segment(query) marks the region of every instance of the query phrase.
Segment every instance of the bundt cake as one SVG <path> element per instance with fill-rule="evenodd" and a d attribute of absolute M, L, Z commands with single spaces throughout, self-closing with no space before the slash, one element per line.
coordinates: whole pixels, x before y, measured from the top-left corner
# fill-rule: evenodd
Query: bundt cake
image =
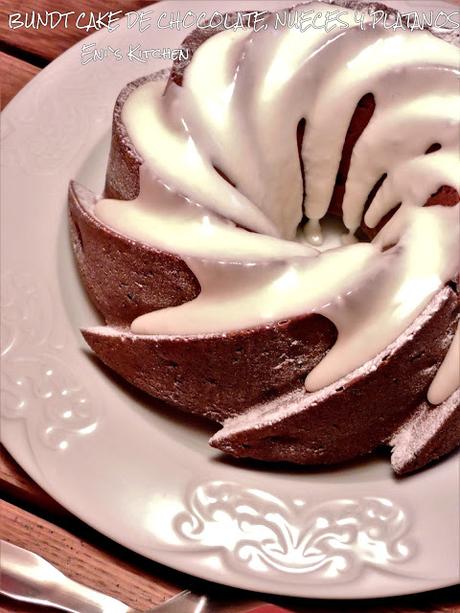
<path fill-rule="evenodd" d="M 452 32 L 413 28 L 395 11 L 384 6 L 336 0 L 335 4 L 311 2 L 254 19 L 254 13 L 226 15 L 225 28 L 199 28 L 183 42 L 189 59 L 127 85 L 116 101 L 104 197 L 98 197 L 73 181 L 69 190 L 70 228 L 77 263 L 87 292 L 108 325 L 83 329 L 83 336 L 99 358 L 131 384 L 184 411 L 201 415 L 223 425 L 209 443 L 232 456 L 310 464 L 339 463 L 367 454 L 384 444 L 392 449 L 392 468 L 400 474 L 415 470 L 452 451 L 460 442 L 459 342 L 458 321 L 460 146 L 459 49 Z M 342 244 L 322 245 L 322 226 L 334 217 L 343 220 Z M 377 10 L 385 15 L 385 23 L 373 19 Z"/>

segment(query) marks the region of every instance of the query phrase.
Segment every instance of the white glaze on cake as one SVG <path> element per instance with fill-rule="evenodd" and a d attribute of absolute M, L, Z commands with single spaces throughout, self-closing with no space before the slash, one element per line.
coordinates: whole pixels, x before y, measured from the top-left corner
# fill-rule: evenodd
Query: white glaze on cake
<path fill-rule="evenodd" d="M 124 106 L 122 118 L 132 142 L 143 160 L 139 198 L 130 202 L 100 200 L 95 213 L 102 222 L 127 236 L 183 257 L 200 282 L 201 294 L 189 303 L 140 316 L 132 324 L 133 333 L 183 335 L 222 333 L 266 324 L 310 311 L 328 316 L 338 329 L 338 339 L 325 358 L 307 377 L 307 390 L 315 391 L 339 379 L 376 355 L 401 334 L 458 269 L 459 206 L 421 208 L 429 196 L 444 184 L 460 189 L 458 172 L 460 111 L 458 84 L 458 49 L 426 32 L 395 32 L 378 28 L 361 29 L 352 10 L 343 12 L 349 27 L 332 30 L 273 29 L 274 15 L 266 31 L 227 31 L 213 36 L 199 47 L 185 73 L 182 87 L 171 85 L 163 96 L 163 84 L 149 82 L 133 91 Z M 321 253 L 295 241 L 304 213 L 310 220 L 305 229 L 312 243 L 321 243 L 320 221 L 328 210 L 347 130 L 359 99 L 369 92 L 375 96 L 376 111 L 354 148 L 343 207 L 344 222 L 350 233 L 344 247 Z M 385 172 L 388 176 L 366 214 L 365 221 L 372 228 L 399 202 L 401 207 L 370 244 L 353 244 L 352 236 L 361 223 L 367 194 Z M 299 120 L 307 120 L 302 150 L 307 195 L 304 199 L 296 136 Z M 454 389 L 452 367 L 440 368 L 435 389 Z M 441 145 L 439 152 L 423 155 L 433 142 Z M 324 6 L 314 3 L 307 9 L 324 10 Z M 233 183 L 225 181 L 216 167 Z"/>

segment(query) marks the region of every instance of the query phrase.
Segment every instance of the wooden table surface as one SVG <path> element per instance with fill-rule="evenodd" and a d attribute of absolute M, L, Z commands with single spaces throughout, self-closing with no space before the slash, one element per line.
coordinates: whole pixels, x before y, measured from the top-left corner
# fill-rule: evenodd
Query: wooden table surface
<path fill-rule="evenodd" d="M 34 483 L 2 447 L 0 453 L 0 538 L 25 547 L 44 556 L 69 576 L 143 611 L 163 601 L 179 591 L 189 587 L 201 590 L 223 589 L 192 578 L 145 559 L 129 551 L 97 533 L 67 512 Z M 87 33 L 75 28 L 8 29 L 8 15 L 12 13 L 53 10 L 58 6 L 60 11 L 128 11 L 140 8 L 150 3 L 139 0 L 67 0 L 55 3 L 50 0 L 2 0 L 0 7 L 0 29 L 1 103 L 3 108 L 25 84 L 53 59 Z M 460 612 L 460 593 L 456 587 L 434 592 L 402 598 L 343 603 L 319 601 L 302 601 L 312 611 L 332 612 L 415 613 L 447 613 Z M 24 611 L 32 609 L 15 605 L 5 600 L 0 600 L 0 611 Z M 270 599 L 286 606 L 299 604 L 295 601 Z"/>

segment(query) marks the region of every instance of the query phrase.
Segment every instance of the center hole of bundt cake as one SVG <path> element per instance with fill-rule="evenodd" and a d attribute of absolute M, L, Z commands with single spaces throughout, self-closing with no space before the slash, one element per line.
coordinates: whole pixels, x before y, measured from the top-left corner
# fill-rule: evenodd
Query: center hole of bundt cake
<path fill-rule="evenodd" d="M 366 232 L 361 229 L 355 234 L 354 239 L 350 236 L 342 220 L 342 204 L 345 193 L 345 187 L 350 167 L 353 150 L 356 144 L 372 117 L 376 106 L 375 99 L 372 93 L 367 93 L 359 100 L 349 125 L 342 149 L 340 162 L 337 172 L 334 188 L 329 205 L 328 214 L 320 221 L 322 241 L 316 241 L 313 233 L 307 231 L 308 239 L 315 247 L 322 251 L 339 247 L 355 239 L 361 242 L 369 242 L 372 237 Z M 296 236 L 304 240 L 307 228 L 308 218 L 305 214 L 305 202 L 308 191 L 308 175 L 306 175 L 302 154 L 303 143 L 308 129 L 307 119 L 303 118 L 298 123 L 296 133 L 299 164 L 303 182 L 303 199 L 304 215 Z M 375 195 L 387 176 L 383 175 L 369 195 L 364 212 L 369 206 Z"/>
<path fill-rule="evenodd" d="M 303 203 L 304 213 L 303 218 L 299 226 L 296 238 L 302 242 L 313 242 L 314 246 L 321 251 L 342 247 L 347 240 L 348 231 L 342 220 L 342 203 L 345 191 L 345 185 L 350 165 L 353 149 L 358 139 L 370 120 L 375 110 L 375 100 L 373 94 L 369 93 L 360 99 L 351 120 L 343 146 L 340 164 L 337 173 L 334 189 L 326 216 L 320 222 L 321 229 L 320 234 L 322 238 L 320 241 L 315 240 L 313 233 L 307 231 L 308 218 L 305 214 L 305 201 L 308 189 L 308 185 L 302 153 L 303 144 L 308 128 L 306 118 L 301 118 L 297 125 L 296 136 L 299 165 L 303 183 Z M 369 238 L 363 231 L 354 237 L 361 242 L 369 242 Z"/>
<path fill-rule="evenodd" d="M 320 245 L 315 243 L 314 247 L 320 251 L 325 251 L 345 246 L 344 245 L 344 237 L 348 236 L 348 231 L 341 218 L 335 215 L 328 213 L 321 221 L 321 229 L 322 241 Z M 306 234 L 305 229 L 308 219 L 304 218 L 297 231 L 296 240 L 306 244 L 310 244 Z M 362 232 L 360 235 L 355 237 L 361 242 L 369 242 L 369 240 Z"/>

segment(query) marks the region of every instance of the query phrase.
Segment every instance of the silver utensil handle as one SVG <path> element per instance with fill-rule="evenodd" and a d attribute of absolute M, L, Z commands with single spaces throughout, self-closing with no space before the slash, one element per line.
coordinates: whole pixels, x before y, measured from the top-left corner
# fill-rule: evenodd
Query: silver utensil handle
<path fill-rule="evenodd" d="M 96 591 L 68 578 L 51 564 L 38 555 L 3 540 L 0 543 L 0 564 L 1 568 L 0 593 L 13 599 L 38 605 L 47 606 L 52 606 L 61 610 L 73 613 L 122 613 L 135 613 L 134 609 L 113 598 Z"/>

